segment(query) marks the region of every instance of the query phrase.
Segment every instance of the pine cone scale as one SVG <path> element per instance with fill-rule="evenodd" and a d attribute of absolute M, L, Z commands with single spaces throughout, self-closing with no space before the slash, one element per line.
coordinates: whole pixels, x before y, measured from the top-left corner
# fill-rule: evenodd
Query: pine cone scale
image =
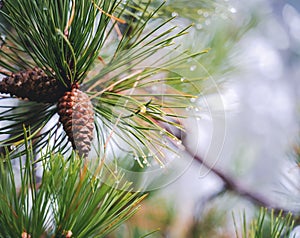
<path fill-rule="evenodd" d="M 0 81 L 0 93 L 8 93 L 14 96 L 19 97 L 24 99 L 27 98 L 32 101 L 42 102 L 47 103 L 52 103 L 57 102 L 59 98 L 63 95 L 66 89 L 57 79 L 52 76 L 48 76 L 44 71 L 36 67 L 32 69 L 15 73 L 10 76 L 5 78 Z"/>
<path fill-rule="evenodd" d="M 79 156 L 87 156 L 91 148 L 91 143 L 93 138 L 94 122 L 94 116 L 93 107 L 88 96 L 77 88 L 73 88 L 71 92 L 67 92 L 59 99 L 58 106 L 58 113 L 60 117 L 60 122 L 61 122 L 70 142 L 71 142 L 73 148 L 78 151 Z"/>

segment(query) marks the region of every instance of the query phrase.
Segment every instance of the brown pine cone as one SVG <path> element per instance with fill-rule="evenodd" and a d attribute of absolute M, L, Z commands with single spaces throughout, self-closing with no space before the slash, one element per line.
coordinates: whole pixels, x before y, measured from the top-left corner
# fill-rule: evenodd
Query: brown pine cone
<path fill-rule="evenodd" d="M 72 143 L 72 147 L 78 151 L 79 156 L 83 156 L 86 157 L 91 149 L 91 143 L 93 139 L 94 121 L 94 113 L 92 104 L 88 96 L 83 92 L 78 89 L 78 87 L 73 87 L 71 91 L 66 93 L 59 99 L 58 104 L 58 113 L 60 117 L 60 122 L 61 122 L 70 142 Z"/>
<path fill-rule="evenodd" d="M 8 77 L 4 78 L 0 81 L 0 93 L 8 93 L 14 96 L 22 98 L 27 98 L 32 101 L 48 103 L 52 103 L 57 102 L 59 98 L 63 95 L 66 90 L 63 84 L 53 77 L 49 76 L 41 69 L 36 67 L 27 71 L 23 71 L 15 73 Z"/>

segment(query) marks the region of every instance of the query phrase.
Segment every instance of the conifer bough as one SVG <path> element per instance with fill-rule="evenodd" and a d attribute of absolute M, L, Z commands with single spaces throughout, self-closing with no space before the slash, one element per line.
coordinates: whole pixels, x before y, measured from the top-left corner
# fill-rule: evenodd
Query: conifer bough
<path fill-rule="evenodd" d="M 79 89 L 78 83 L 76 83 L 72 86 L 70 91 L 54 77 L 49 76 L 41 69 L 36 67 L 32 69 L 15 73 L 3 79 L 0 83 L 0 93 L 7 93 L 20 98 L 26 98 L 32 101 L 47 103 L 57 103 L 58 113 L 60 117 L 60 122 L 61 122 L 70 142 L 71 142 L 73 149 L 77 150 L 80 157 L 87 156 L 91 148 L 91 142 L 93 138 L 94 120 L 94 116 L 93 107 L 89 98 L 86 94 Z"/>

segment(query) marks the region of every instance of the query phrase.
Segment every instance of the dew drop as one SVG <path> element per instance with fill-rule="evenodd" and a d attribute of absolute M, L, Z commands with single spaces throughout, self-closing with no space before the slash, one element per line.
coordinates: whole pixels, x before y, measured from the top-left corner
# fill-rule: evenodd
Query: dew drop
<path fill-rule="evenodd" d="M 118 180 L 116 180 L 115 183 L 118 184 L 121 182 Z"/>
<path fill-rule="evenodd" d="M 165 165 L 160 165 L 160 168 L 165 168 Z"/>
<path fill-rule="evenodd" d="M 10 148 L 11 152 L 12 151 L 16 150 L 16 146 L 15 145 L 11 145 Z"/>
<path fill-rule="evenodd" d="M 172 12 L 172 17 L 177 17 L 178 15 L 178 13 L 176 12 Z"/>
<path fill-rule="evenodd" d="M 209 13 L 208 12 L 204 12 L 203 15 L 206 19 L 209 15 Z"/>
<path fill-rule="evenodd" d="M 202 9 L 199 9 L 197 12 L 198 15 L 202 15 L 203 13 Z"/>
<path fill-rule="evenodd" d="M 190 71 L 195 71 L 197 67 L 196 65 L 192 65 L 190 68 Z"/>
<path fill-rule="evenodd" d="M 180 81 L 183 82 L 185 81 L 185 78 L 183 77 L 181 77 Z"/>
<path fill-rule="evenodd" d="M 191 98 L 190 101 L 191 102 L 193 103 L 196 102 L 196 98 Z"/>
<path fill-rule="evenodd" d="M 180 141 L 179 139 L 176 143 L 177 145 L 181 145 L 182 143 L 181 139 Z"/>
<path fill-rule="evenodd" d="M 229 11 L 234 14 L 237 13 L 237 9 L 233 7 L 232 7 L 228 9 L 230 10 Z"/>
<path fill-rule="evenodd" d="M 198 29 L 199 30 L 203 28 L 202 24 L 196 24 L 196 29 Z"/>

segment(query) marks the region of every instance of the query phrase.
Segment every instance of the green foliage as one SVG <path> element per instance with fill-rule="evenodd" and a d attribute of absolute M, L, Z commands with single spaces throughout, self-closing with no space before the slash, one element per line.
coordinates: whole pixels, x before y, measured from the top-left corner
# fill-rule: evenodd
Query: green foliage
<path fill-rule="evenodd" d="M 39 2 L 26 0 L 17 1 L 7 0 L 4 11 L 0 12 L 10 22 L 17 34 L 12 31 L 6 31 L 7 37 L 4 45 L 0 50 L 0 65 L 5 69 L 2 73 L 7 75 L 22 68 L 37 66 L 45 69 L 47 74 L 54 75 L 68 87 L 75 82 L 82 83 L 81 87 L 90 97 L 94 105 L 96 133 L 94 147 L 99 157 L 106 157 L 108 149 L 119 147 L 133 158 L 138 158 L 139 165 L 149 164 L 147 157 L 152 158 L 162 165 L 165 158 L 165 151 L 176 151 L 177 137 L 164 129 L 166 124 L 182 130 L 180 119 L 187 115 L 186 109 L 202 90 L 201 84 L 205 77 L 190 78 L 186 73 L 190 66 L 186 62 L 192 62 L 208 50 L 204 50 L 193 54 L 181 50 L 179 45 L 174 44 L 174 40 L 186 34 L 188 27 L 180 29 L 171 24 L 172 18 L 161 21 L 153 26 L 152 19 L 162 7 L 162 3 L 153 8 L 150 1 L 81 1 L 54 1 L 44 0 Z M 43 105 L 33 102 L 21 102 L 24 111 L 20 112 L 16 101 L 3 97 L 0 102 L 1 119 L 0 123 L 9 123 L 0 129 L 0 134 L 10 137 L 0 141 L 0 147 L 16 148 L 24 154 L 22 138 L 22 124 L 29 125 L 35 138 L 34 148 L 39 151 L 50 137 L 54 143 L 53 150 L 65 152 L 70 148 L 65 133 L 61 133 L 61 127 L 56 117 L 57 107 L 50 105 Z M 26 113 L 40 107 L 39 116 L 28 119 Z M 184 77 L 184 87 L 179 87 Z M 122 19 L 127 19 L 124 25 Z M 122 26 L 122 33 L 118 33 Z"/>
<path fill-rule="evenodd" d="M 88 162 L 80 159 L 74 153 L 67 162 L 61 154 L 43 154 L 50 159 L 42 160 L 42 164 L 34 162 L 34 154 L 32 148 L 32 143 L 25 135 L 26 154 L 26 158 L 19 158 L 19 164 L 15 164 L 8 158 L 1 158 L 0 165 L 0 175 L 1 179 L 0 186 L 0 237 L 21 237 L 22 232 L 25 232 L 33 237 L 65 237 L 68 231 L 72 232 L 74 237 L 104 237 L 135 213 L 138 207 L 138 203 L 144 198 L 137 193 L 130 192 L 130 183 L 122 180 L 121 175 L 115 174 L 104 173 L 102 167 L 98 167 L 97 172 L 87 169 Z M 41 181 L 37 183 L 35 174 L 36 169 L 42 165 L 43 173 Z"/>
<path fill-rule="evenodd" d="M 151 197 L 151 192 L 148 197 L 142 202 L 141 207 L 137 214 L 124 223 L 111 233 L 109 234 L 107 238 L 149 238 L 162 238 L 168 236 L 170 236 L 170 232 L 174 225 L 176 216 L 178 215 L 175 210 L 176 210 L 174 205 L 172 202 L 164 200 L 163 198 L 155 197 L 155 195 Z"/>
<path fill-rule="evenodd" d="M 241 236 L 243 238 L 290 238 L 290 235 L 294 226 L 293 216 L 291 213 L 285 214 L 282 212 L 276 215 L 273 209 L 270 213 L 266 208 L 261 208 L 257 217 L 257 218 L 253 219 L 249 226 L 247 223 L 246 215 L 245 212 L 242 219 L 243 225 Z M 236 237 L 239 238 L 239 232 L 236 224 Z M 235 217 L 234 220 L 236 223 Z"/>
<path fill-rule="evenodd" d="M 19 38 L 13 38 L 11 34 L 7 32 L 11 37 L 12 42 L 19 47 L 10 49 L 14 54 L 6 57 L 14 57 L 13 61 L 18 62 L 18 51 L 29 53 L 35 64 L 41 68 L 47 68 L 49 73 L 53 70 L 57 78 L 69 86 L 75 81 L 81 83 L 84 79 L 87 71 L 98 56 L 99 51 L 103 45 L 107 36 L 105 33 L 113 28 L 109 24 L 110 18 L 108 14 L 113 13 L 120 3 L 120 1 L 91 1 L 66 1 L 62 0 L 56 1 L 50 1 L 46 0 L 40 1 L 23 0 L 19 1 L 12 1 L 6 0 L 5 5 L 7 13 L 3 14 L 17 32 Z M 22 60 L 19 65 L 21 68 L 26 66 L 21 63 L 27 63 L 27 60 Z M 107 14 L 101 14 L 103 11 Z M 1 60 L 2 65 L 4 60 Z"/>
<path fill-rule="evenodd" d="M 224 213 L 216 208 L 211 208 L 203 214 L 200 218 L 194 220 L 188 232 L 187 237 L 196 238 L 217 237 L 219 238 L 228 237 L 228 235 L 223 228 L 225 228 L 226 224 L 226 218 L 225 213 Z"/>

